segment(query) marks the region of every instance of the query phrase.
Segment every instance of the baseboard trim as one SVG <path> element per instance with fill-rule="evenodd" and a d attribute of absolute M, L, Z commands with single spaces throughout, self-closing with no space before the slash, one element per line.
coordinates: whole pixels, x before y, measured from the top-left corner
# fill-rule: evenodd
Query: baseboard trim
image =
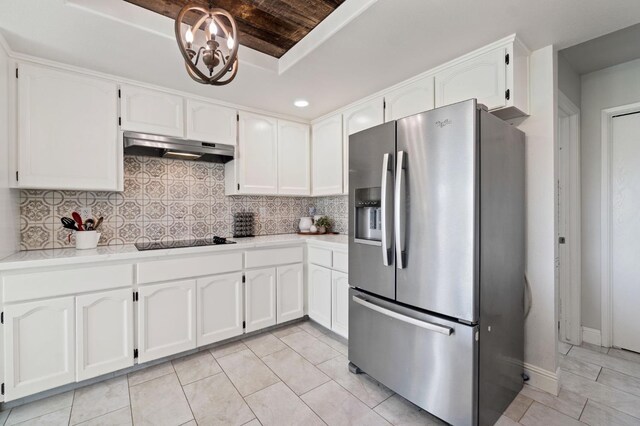
<path fill-rule="evenodd" d="M 586 327 L 582 326 L 582 338 L 583 342 L 584 342 L 598 346 L 601 346 L 602 342 L 601 335 L 601 331 L 599 330 Z"/>
<path fill-rule="evenodd" d="M 525 362 L 524 367 L 525 372 L 529 377 L 527 384 L 554 395 L 557 396 L 559 391 L 559 369 L 555 373 Z"/>

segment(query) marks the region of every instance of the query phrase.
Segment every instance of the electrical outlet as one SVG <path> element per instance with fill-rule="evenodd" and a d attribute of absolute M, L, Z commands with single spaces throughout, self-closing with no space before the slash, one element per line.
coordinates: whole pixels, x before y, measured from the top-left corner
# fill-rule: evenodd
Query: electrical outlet
<path fill-rule="evenodd" d="M 78 212 L 83 220 L 83 221 L 87 219 L 92 218 L 92 211 L 91 207 L 81 207 Z"/>

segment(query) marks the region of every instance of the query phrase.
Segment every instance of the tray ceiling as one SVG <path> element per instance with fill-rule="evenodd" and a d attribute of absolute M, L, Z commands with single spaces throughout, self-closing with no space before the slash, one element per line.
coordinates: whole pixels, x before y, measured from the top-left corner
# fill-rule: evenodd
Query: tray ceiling
<path fill-rule="evenodd" d="M 346 0 L 216 0 L 211 2 L 212 6 L 227 10 L 236 20 L 241 44 L 274 57 L 279 58 L 283 55 Z M 124 0 L 136 5 L 171 18 L 175 19 L 181 9 L 190 0 Z M 185 23 L 192 24 L 197 17 L 186 15 Z M 207 7 L 210 2 L 206 0 L 194 0 L 193 2 Z"/>

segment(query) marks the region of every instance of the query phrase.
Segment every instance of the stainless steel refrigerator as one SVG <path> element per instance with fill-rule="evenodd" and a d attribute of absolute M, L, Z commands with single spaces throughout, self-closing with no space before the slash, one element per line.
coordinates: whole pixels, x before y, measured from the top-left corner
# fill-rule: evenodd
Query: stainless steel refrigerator
<path fill-rule="evenodd" d="M 352 372 L 364 372 L 423 409 L 454 425 L 492 425 L 521 389 L 523 381 L 524 213 L 524 133 L 489 113 L 473 99 L 384 124 L 352 135 L 349 140 L 349 325 L 349 359 Z"/>

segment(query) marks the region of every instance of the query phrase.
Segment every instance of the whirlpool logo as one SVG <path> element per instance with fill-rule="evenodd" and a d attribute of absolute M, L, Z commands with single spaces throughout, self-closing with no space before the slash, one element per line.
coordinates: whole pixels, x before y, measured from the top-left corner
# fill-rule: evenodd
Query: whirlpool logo
<path fill-rule="evenodd" d="M 446 119 L 444 120 L 439 120 L 435 122 L 436 126 L 437 126 L 440 128 L 442 128 L 453 123 L 452 122 L 450 119 Z"/>

